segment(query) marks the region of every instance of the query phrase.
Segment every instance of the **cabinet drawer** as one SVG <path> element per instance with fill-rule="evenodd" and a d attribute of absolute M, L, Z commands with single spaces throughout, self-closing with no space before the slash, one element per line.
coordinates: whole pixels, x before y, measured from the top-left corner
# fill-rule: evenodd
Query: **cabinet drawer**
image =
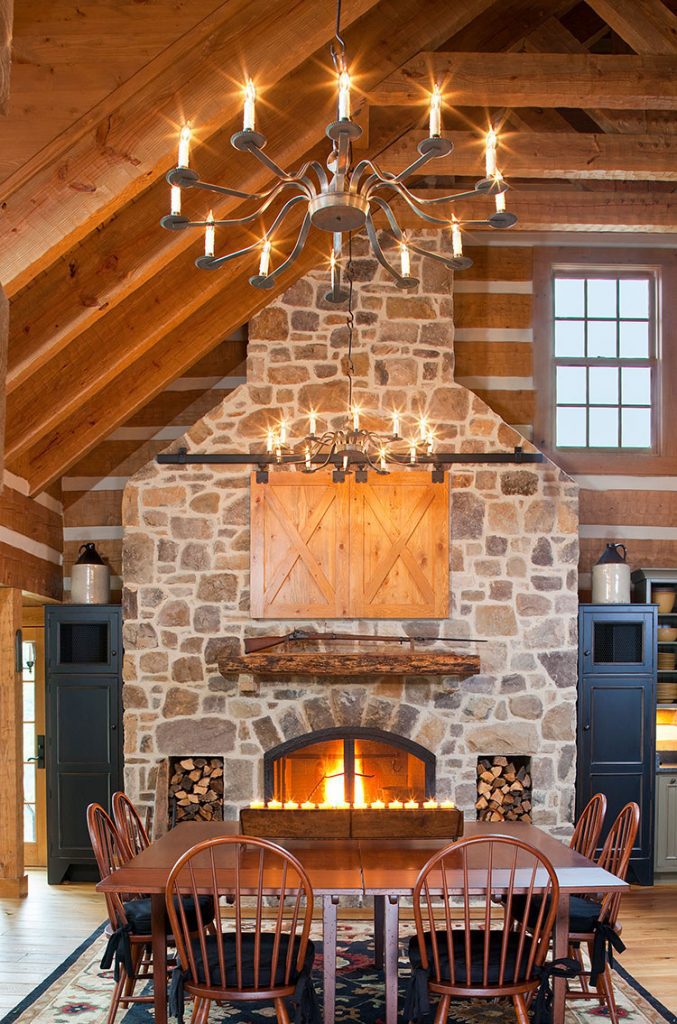
<path fill-rule="evenodd" d="M 656 824 L 655 859 L 655 871 L 664 871 L 677 872 L 677 772 L 657 775 Z"/>

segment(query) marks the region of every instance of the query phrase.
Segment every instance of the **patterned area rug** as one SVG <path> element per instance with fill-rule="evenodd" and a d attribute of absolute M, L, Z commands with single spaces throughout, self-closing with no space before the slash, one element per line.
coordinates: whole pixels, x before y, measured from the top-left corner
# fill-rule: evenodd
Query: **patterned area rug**
<path fill-rule="evenodd" d="M 99 963 L 106 940 L 96 932 L 50 979 L 1 1020 L 0 1024 L 103 1024 L 109 1007 L 112 988 L 112 973 L 99 969 Z M 339 926 L 339 948 L 336 1020 L 361 1024 L 384 1024 L 382 977 L 373 969 L 373 950 L 365 925 L 344 923 Z M 677 1024 L 677 1017 L 650 996 L 622 968 L 616 971 L 614 979 L 620 1017 L 631 1024 Z M 449 1020 L 461 1024 L 514 1024 L 516 1018 L 510 1004 L 483 1001 L 472 1003 L 457 1003 L 451 1010 Z M 276 1013 L 269 1003 L 246 1008 L 213 1006 L 209 1024 L 273 1024 Z M 597 1024 L 609 1016 L 594 1002 L 586 1002 L 567 1009 L 567 1024 Z M 118 1014 L 118 1024 L 153 1024 L 153 1013 L 143 1005 Z M 321 1001 L 321 945 L 316 961 L 317 989 Z M 402 995 L 408 974 L 408 962 L 402 957 Z"/>

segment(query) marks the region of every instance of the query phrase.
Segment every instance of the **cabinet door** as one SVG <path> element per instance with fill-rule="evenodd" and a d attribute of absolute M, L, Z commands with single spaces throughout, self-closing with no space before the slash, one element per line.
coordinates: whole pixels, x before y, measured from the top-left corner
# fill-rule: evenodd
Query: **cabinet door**
<path fill-rule="evenodd" d="M 120 636 L 120 609 L 106 606 L 62 606 L 46 610 L 48 671 L 62 673 L 119 673 L 121 661 Z"/>
<path fill-rule="evenodd" d="M 633 861 L 652 859 L 653 786 L 654 772 L 655 688 L 653 677 L 583 675 L 579 690 L 579 751 L 577 793 L 578 814 L 593 794 L 600 792 L 606 794 L 608 805 L 602 844 L 610 825 L 626 802 L 633 801 L 639 805 L 641 814 L 640 828 L 633 854 Z"/>
<path fill-rule="evenodd" d="M 659 774 L 657 778 L 655 864 L 656 871 L 677 871 L 677 775 Z"/>
<path fill-rule="evenodd" d="M 583 674 L 607 674 L 618 671 L 624 674 L 648 674 L 655 672 L 655 627 L 656 619 L 655 608 L 643 611 L 615 609 L 611 607 L 599 611 L 597 605 L 594 611 L 586 609 L 581 613 L 581 668 Z"/>
<path fill-rule="evenodd" d="M 108 809 L 113 791 L 118 788 L 121 770 L 120 727 L 120 684 L 117 676 L 92 675 L 52 676 L 48 679 L 46 752 L 47 758 L 48 819 L 48 845 L 49 859 L 81 862 L 94 861 L 85 818 L 87 805 L 92 802 L 98 802 Z"/>

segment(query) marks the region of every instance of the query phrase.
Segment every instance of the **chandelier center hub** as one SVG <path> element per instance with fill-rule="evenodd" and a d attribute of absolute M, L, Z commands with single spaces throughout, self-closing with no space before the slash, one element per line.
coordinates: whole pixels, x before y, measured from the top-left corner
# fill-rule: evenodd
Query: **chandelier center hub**
<path fill-rule="evenodd" d="M 369 202 L 361 195 L 343 192 L 325 192 L 318 195 L 309 202 L 309 211 L 313 225 L 322 230 L 329 232 L 344 232 L 356 230 L 364 226 L 369 209 Z"/>

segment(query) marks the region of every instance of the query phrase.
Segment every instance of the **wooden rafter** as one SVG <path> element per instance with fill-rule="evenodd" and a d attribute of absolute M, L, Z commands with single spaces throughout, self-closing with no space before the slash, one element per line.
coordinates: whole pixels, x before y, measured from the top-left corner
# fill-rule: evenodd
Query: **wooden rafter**
<path fill-rule="evenodd" d="M 538 189 L 519 186 L 509 192 L 509 208 L 518 215 L 520 231 L 608 231 L 628 233 L 645 232 L 665 233 L 677 231 L 677 193 L 667 192 L 580 190 L 571 188 Z M 412 228 L 420 225 L 418 218 L 405 207 L 398 209 L 398 219 L 403 228 Z M 472 233 L 482 234 L 495 229 L 472 228 Z M 438 190 L 429 190 L 425 194 L 429 196 L 445 194 Z"/>
<path fill-rule="evenodd" d="M 272 85 L 304 61 L 334 34 L 334 8 L 330 0 L 277 0 L 228 0 L 191 32 L 182 37 L 50 145 L 48 161 L 43 153 L 5 183 L 0 191 L 3 206 L 3 230 L 12 241 L 0 252 L 0 275 L 10 295 L 108 217 L 139 194 L 175 163 L 176 131 L 190 110 L 199 121 L 203 141 L 226 126 L 232 131 L 239 129 L 241 82 L 247 74 Z M 353 0 L 346 12 L 347 24 L 375 5 L 379 0 Z M 242 40 L 246 38 L 246 68 L 242 67 Z M 234 77 L 224 80 L 224 68 Z"/>
<path fill-rule="evenodd" d="M 422 105 L 435 80 L 444 84 L 447 101 L 455 106 L 524 107 L 564 107 L 583 108 L 594 104 L 612 109 L 645 108 L 673 110 L 677 108 L 677 61 L 669 56 L 628 56 L 624 55 L 501 53 L 492 55 L 491 62 L 482 54 L 421 53 L 376 89 L 370 90 L 369 101 L 376 105 Z"/>
<path fill-rule="evenodd" d="M 0 115 L 6 114 L 9 100 L 12 32 L 14 0 L 0 0 Z"/>
<path fill-rule="evenodd" d="M 660 0 L 587 0 L 588 5 L 638 54 L 677 54 L 677 16 Z"/>
<path fill-rule="evenodd" d="M 507 178 L 543 178 L 656 180 L 677 181 L 677 138 L 657 135 L 629 136 L 567 132 L 540 133 L 534 132 L 502 132 L 500 138 L 500 169 Z M 484 138 L 477 133 L 457 132 L 453 134 L 454 148 L 450 155 L 423 169 L 423 174 L 428 174 L 432 165 L 437 175 L 482 176 Z M 425 137 L 423 132 L 412 131 L 393 143 L 378 161 L 383 170 L 396 173 L 417 157 L 416 144 Z"/>

